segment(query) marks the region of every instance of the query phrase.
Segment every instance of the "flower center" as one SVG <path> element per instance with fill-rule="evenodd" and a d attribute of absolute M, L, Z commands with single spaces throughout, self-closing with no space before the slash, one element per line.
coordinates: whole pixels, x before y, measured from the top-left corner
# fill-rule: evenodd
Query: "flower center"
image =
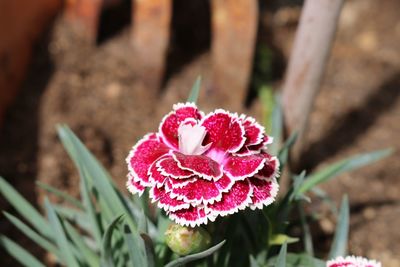
<path fill-rule="evenodd" d="M 206 135 L 206 131 L 205 127 L 198 125 L 185 124 L 181 124 L 178 129 L 179 145 L 179 151 L 186 155 L 200 155 L 209 149 L 211 143 L 203 147 L 202 143 Z"/>

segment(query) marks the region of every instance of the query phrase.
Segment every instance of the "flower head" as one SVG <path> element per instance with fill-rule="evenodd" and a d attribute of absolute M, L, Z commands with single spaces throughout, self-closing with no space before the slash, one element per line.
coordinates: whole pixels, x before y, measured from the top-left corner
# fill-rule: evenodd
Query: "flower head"
<path fill-rule="evenodd" d="M 141 195 L 146 187 L 150 188 L 149 195 L 153 202 L 158 202 L 158 207 L 164 209 L 170 218 L 179 224 L 193 226 L 207 223 L 209 220 L 214 221 L 216 217 L 232 214 L 248 207 L 252 209 L 260 208 L 273 202 L 278 190 L 277 178 L 279 163 L 277 159 L 266 152 L 266 145 L 272 143 L 272 138 L 264 134 L 264 128 L 252 118 L 244 115 L 239 116 L 220 109 L 205 115 L 193 103 L 179 104 L 173 105 L 173 110 L 163 118 L 157 133 L 149 133 L 133 147 L 127 158 L 127 162 L 129 171 L 127 185 L 130 192 Z"/>
<path fill-rule="evenodd" d="M 343 257 L 340 256 L 327 262 L 326 266 L 329 267 L 381 267 L 381 263 L 374 260 L 370 260 L 362 257 L 351 256 Z"/>

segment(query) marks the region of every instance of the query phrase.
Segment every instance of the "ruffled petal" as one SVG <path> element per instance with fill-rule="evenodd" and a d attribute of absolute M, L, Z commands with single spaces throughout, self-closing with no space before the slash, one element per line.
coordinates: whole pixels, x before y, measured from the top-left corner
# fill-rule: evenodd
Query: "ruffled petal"
<path fill-rule="evenodd" d="M 245 131 L 237 115 L 232 114 L 223 110 L 217 110 L 213 113 L 211 113 L 205 117 L 201 123 L 201 125 L 205 127 L 207 131 L 207 135 L 204 142 L 206 144 L 212 143 L 210 149 L 216 149 L 232 153 L 238 152 L 244 144 L 246 139 L 244 138 Z"/>
<path fill-rule="evenodd" d="M 266 161 L 263 168 L 256 173 L 255 177 L 260 178 L 267 179 L 273 177 L 275 177 L 279 175 L 279 162 L 277 158 L 272 156 L 268 154 L 262 154 L 266 159 Z"/>
<path fill-rule="evenodd" d="M 223 194 L 221 201 L 216 202 L 213 204 L 207 206 L 213 216 L 224 216 L 235 213 L 246 208 L 251 201 L 252 189 L 247 179 L 242 181 L 237 181 L 231 188 L 228 192 Z"/>
<path fill-rule="evenodd" d="M 140 197 L 143 193 L 145 189 L 145 186 L 141 185 L 140 182 L 136 182 L 131 175 L 128 175 L 128 180 L 126 184 L 128 190 L 133 194 L 139 194 Z"/>
<path fill-rule="evenodd" d="M 251 117 L 246 117 L 245 115 L 241 115 L 240 118 L 244 127 L 246 140 L 244 145 L 247 146 L 256 145 L 260 144 L 263 140 L 264 132 L 265 131 L 264 127 L 257 123 L 255 119 Z"/>
<path fill-rule="evenodd" d="M 352 256 L 348 256 L 344 257 L 340 256 L 336 258 L 328 261 L 326 264 L 327 267 L 382 267 L 381 263 L 375 260 L 371 260 L 363 257 Z"/>
<path fill-rule="evenodd" d="M 169 211 L 175 211 L 189 208 L 189 204 L 183 201 L 176 199 L 171 198 L 170 194 L 166 191 L 164 187 L 159 188 L 155 187 L 152 187 L 149 192 L 149 196 L 152 200 L 152 202 L 154 202 L 158 201 L 157 205 L 158 207 L 163 209 L 168 212 Z"/>
<path fill-rule="evenodd" d="M 166 156 L 162 156 L 150 166 L 148 173 L 149 177 L 149 181 L 153 186 L 157 186 L 158 188 L 162 187 L 165 183 L 165 182 L 168 177 L 162 174 L 160 170 L 159 170 L 157 166 L 159 162 L 165 160 L 166 158 Z"/>
<path fill-rule="evenodd" d="M 222 177 L 222 166 L 215 161 L 208 157 L 203 155 L 185 155 L 179 152 L 173 151 L 172 155 L 177 164 L 181 169 L 189 171 L 205 179 L 210 180 L 216 180 Z"/>
<path fill-rule="evenodd" d="M 180 103 L 173 106 L 173 111 L 166 115 L 163 119 L 160 125 L 159 130 L 160 136 L 162 137 L 163 141 L 175 149 L 178 149 L 179 144 L 178 137 L 178 129 L 180 125 L 183 121 L 190 121 L 186 119 L 202 120 L 201 119 L 203 115 L 197 108 L 195 104 L 191 103 Z"/>
<path fill-rule="evenodd" d="M 178 162 L 174 160 L 174 158 L 170 155 L 168 155 L 165 159 L 158 161 L 157 164 L 158 169 L 163 175 L 178 179 L 187 178 L 195 174 L 192 171 L 183 169 L 178 166 Z"/>
<path fill-rule="evenodd" d="M 227 176 L 222 176 L 219 180 L 215 182 L 202 179 L 198 178 L 193 181 L 182 187 L 173 188 L 171 191 L 171 196 L 184 201 L 185 202 L 197 205 L 202 204 L 200 203 L 206 204 L 221 200 L 222 193 L 228 191 L 234 182 L 232 179 Z"/>
<path fill-rule="evenodd" d="M 158 140 L 157 134 L 148 134 L 133 147 L 128 156 L 126 160 L 131 175 L 136 182 L 140 181 L 142 185 L 150 186 L 149 177 L 148 172 L 151 165 L 159 158 L 169 152 L 169 148 L 164 144 Z"/>
<path fill-rule="evenodd" d="M 231 177 L 237 180 L 242 180 L 248 177 L 255 175 L 258 171 L 262 169 L 267 159 L 259 155 L 255 154 L 256 155 L 238 156 L 229 156 L 225 161 L 223 166 L 224 172 Z"/>
<path fill-rule="evenodd" d="M 248 179 L 253 190 L 253 194 L 251 198 L 252 202 L 249 206 L 252 209 L 261 209 L 264 205 L 266 206 L 270 204 L 274 201 L 276 196 L 278 192 L 279 186 L 275 178 L 271 179 L 260 179 L 252 177 Z"/>
<path fill-rule="evenodd" d="M 166 184 L 166 189 L 167 191 L 171 191 L 174 188 L 181 188 L 185 186 L 189 183 L 196 181 L 196 176 L 194 176 L 184 179 L 178 179 L 169 177 Z"/>
<path fill-rule="evenodd" d="M 191 206 L 187 209 L 184 209 L 169 213 L 169 218 L 173 220 L 177 223 L 184 226 L 189 226 L 194 227 L 202 224 L 206 224 L 209 218 L 208 217 L 206 213 L 204 208 Z"/>

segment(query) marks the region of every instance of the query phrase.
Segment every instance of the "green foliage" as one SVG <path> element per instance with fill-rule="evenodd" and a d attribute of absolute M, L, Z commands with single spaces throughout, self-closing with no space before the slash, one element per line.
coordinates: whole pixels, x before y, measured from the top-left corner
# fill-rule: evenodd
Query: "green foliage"
<path fill-rule="evenodd" d="M 57 128 L 61 141 L 75 165 L 80 176 L 80 199 L 76 199 L 53 187 L 42 183 L 37 183 L 41 188 L 69 205 L 52 204 L 46 197 L 45 203 L 46 218 L 42 215 L 5 180 L 0 177 L 0 192 L 23 219 L 4 211 L 5 217 L 24 234 L 38 245 L 55 256 L 57 262 L 62 265 L 76 267 L 114 266 L 143 267 L 207 266 L 212 267 L 242 266 L 263 267 L 271 266 L 312 267 L 325 267 L 324 261 L 314 258 L 314 249 L 308 221 L 316 214 L 307 214 L 306 207 L 311 200 L 307 194 L 311 192 L 330 205 L 335 214 L 336 208 L 332 200 L 317 186 L 341 174 L 375 162 L 390 154 L 390 149 L 354 156 L 330 165 L 315 173 L 308 174 L 304 171 L 299 174 L 292 174 L 288 171 L 290 184 L 288 190 L 282 194 L 281 198 L 262 210 L 253 211 L 247 210 L 207 225 L 207 231 L 211 233 L 213 246 L 200 252 L 180 257 L 169 249 L 164 235 L 170 222 L 163 212 L 151 206 L 146 196 L 139 199 L 134 196 L 126 196 L 114 184 L 109 174 L 68 127 L 63 124 Z M 268 133 L 274 137 L 275 145 L 269 147 L 270 151 L 280 159 L 281 173 L 286 168 L 290 150 L 296 140 L 296 133 L 284 141 L 282 137 L 283 130 L 282 113 L 278 98 L 273 94 L 271 88 L 266 87 L 261 91 L 262 103 L 269 106 L 263 110 Z M 338 216 L 336 231 L 329 257 L 345 255 L 349 228 L 349 205 L 347 197 L 344 197 Z M 44 266 L 40 261 L 15 242 L 1 234 L 0 243 L 8 253 L 25 266 Z M 194 83 L 188 102 L 196 102 L 200 91 L 200 77 Z M 290 244 L 298 242 L 302 239 L 305 253 L 298 254 L 290 253 Z M 291 236 L 290 228 L 295 226 L 302 228 L 304 234 L 299 237 Z M 289 221 L 290 214 L 298 213 L 299 221 Z"/>

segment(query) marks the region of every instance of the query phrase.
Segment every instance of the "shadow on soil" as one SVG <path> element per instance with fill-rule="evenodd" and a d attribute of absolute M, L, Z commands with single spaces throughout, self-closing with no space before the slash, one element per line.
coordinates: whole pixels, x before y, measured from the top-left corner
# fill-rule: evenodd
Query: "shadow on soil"
<path fill-rule="evenodd" d="M 304 169 L 310 170 L 314 168 L 318 162 L 322 162 L 331 157 L 355 142 L 365 132 L 371 127 L 373 126 L 377 119 L 392 108 L 400 95 L 400 72 L 397 72 L 388 79 L 371 94 L 362 105 L 350 111 L 331 128 L 326 131 L 327 134 L 321 139 L 314 143 L 312 143 L 304 153 L 308 157 L 304 157 L 304 161 L 300 165 Z"/>

